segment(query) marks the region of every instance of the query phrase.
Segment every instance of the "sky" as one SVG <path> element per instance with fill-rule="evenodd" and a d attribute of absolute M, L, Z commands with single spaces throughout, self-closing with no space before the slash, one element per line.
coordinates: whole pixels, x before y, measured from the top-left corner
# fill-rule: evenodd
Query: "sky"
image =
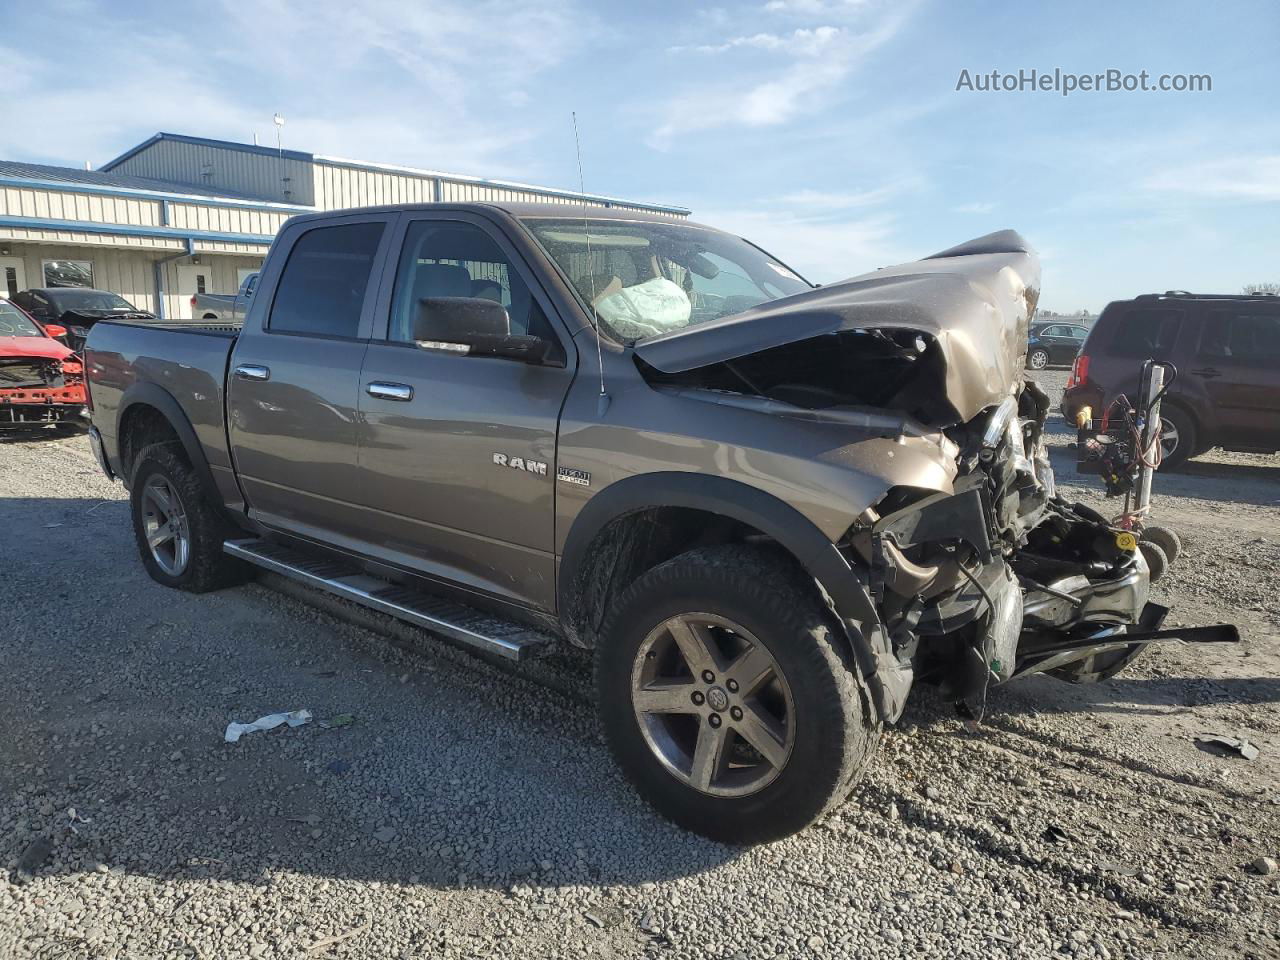
<path fill-rule="evenodd" d="M 817 283 L 928 255 L 995 229 L 1016 228 L 1041 252 L 1043 269 L 1042 308 L 1097 311 L 1110 300 L 1170 289 L 1236 293 L 1245 283 L 1280 280 L 1280 6 L 1273 1 L 1025 4 L 936 0 L 755 0 L 739 4 L 549 0 L 340 0 L 174 3 L 20 0 L 7 4 L 0 59 L 6 65 L 0 158 L 67 165 L 101 164 L 158 131 L 273 144 L 272 113 L 284 115 L 286 148 L 577 189 L 572 113 L 577 113 L 586 191 L 687 206 L 697 220 L 747 236 Z M 978 76 L 1031 70 L 1080 74 L 1208 74 L 1211 91 L 981 91 Z"/>

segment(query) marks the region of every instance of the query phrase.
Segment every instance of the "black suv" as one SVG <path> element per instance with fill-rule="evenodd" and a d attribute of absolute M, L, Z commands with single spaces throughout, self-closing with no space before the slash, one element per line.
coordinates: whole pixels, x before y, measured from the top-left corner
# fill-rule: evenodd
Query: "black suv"
<path fill-rule="evenodd" d="M 1178 371 L 1162 404 L 1163 465 L 1169 467 L 1216 446 L 1238 451 L 1271 452 L 1280 450 L 1280 298 L 1273 295 L 1206 295 L 1174 291 L 1110 303 L 1096 322 L 1074 364 L 1063 399 L 1062 413 L 1070 424 L 1082 407 L 1089 406 L 1098 420 L 1120 394 L 1136 402 L 1140 367 L 1147 358 L 1172 362 Z"/>

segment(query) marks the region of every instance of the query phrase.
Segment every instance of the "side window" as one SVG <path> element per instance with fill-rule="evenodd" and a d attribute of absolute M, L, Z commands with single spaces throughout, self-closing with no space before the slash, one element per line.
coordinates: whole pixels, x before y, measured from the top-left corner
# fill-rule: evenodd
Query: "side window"
<path fill-rule="evenodd" d="M 1053 325 L 1043 329 L 1040 336 L 1055 337 L 1064 335 L 1064 328 L 1057 325 Z"/>
<path fill-rule="evenodd" d="M 268 321 L 270 331 L 356 338 L 367 287 L 384 224 L 377 222 L 318 227 L 305 233 L 293 246 L 277 287 Z"/>
<path fill-rule="evenodd" d="M 1082 327 L 1070 327 L 1070 335 L 1074 338 L 1084 340 L 1087 336 L 1088 331 Z"/>
<path fill-rule="evenodd" d="M 1141 308 L 1132 310 L 1118 319 L 1111 345 L 1111 353 L 1122 357 L 1166 359 L 1171 352 L 1180 327 L 1182 316 L 1181 311 L 1164 308 Z"/>
<path fill-rule="evenodd" d="M 509 314 L 509 334 L 553 338 L 549 323 L 527 286 L 496 242 L 479 227 L 464 222 L 423 220 L 411 223 L 407 229 L 397 271 L 387 339 L 396 342 L 411 342 L 421 301 L 428 298 L 467 298 L 488 299 L 502 304 Z"/>
<path fill-rule="evenodd" d="M 1267 365 L 1280 363 L 1280 314 L 1264 313 L 1234 314 L 1227 311 L 1213 311 L 1206 319 L 1200 345 L 1200 354 L 1214 359 L 1250 365 Z"/>

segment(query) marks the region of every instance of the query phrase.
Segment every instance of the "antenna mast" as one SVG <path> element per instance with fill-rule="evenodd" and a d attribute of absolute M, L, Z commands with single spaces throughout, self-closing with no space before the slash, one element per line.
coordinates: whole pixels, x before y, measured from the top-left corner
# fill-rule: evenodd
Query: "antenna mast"
<path fill-rule="evenodd" d="M 572 119 L 579 176 L 580 193 L 583 212 L 583 221 L 588 260 L 588 273 L 591 285 L 591 299 L 590 308 L 595 336 L 600 389 L 598 407 L 598 414 L 603 415 L 609 404 L 609 397 L 606 390 L 604 372 L 599 318 L 596 309 L 596 296 L 594 261 L 590 238 L 589 223 L 580 141 L 575 110 L 571 114 Z"/>

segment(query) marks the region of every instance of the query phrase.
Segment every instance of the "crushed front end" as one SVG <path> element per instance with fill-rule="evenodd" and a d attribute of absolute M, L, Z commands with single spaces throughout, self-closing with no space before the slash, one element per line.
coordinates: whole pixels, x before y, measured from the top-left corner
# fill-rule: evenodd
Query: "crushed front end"
<path fill-rule="evenodd" d="M 899 487 L 861 515 L 843 544 L 869 572 L 870 587 L 897 659 L 919 679 L 940 685 L 948 697 L 978 711 L 990 686 L 1026 673 L 1047 671 L 1073 681 L 1099 679 L 1120 669 L 1140 647 L 1136 630 L 1158 631 L 1165 610 L 1149 602 L 1149 574 L 1135 537 L 1087 507 L 1058 497 L 1043 432 L 1050 400 L 1034 382 L 1026 381 L 1015 395 L 971 421 L 945 431 L 957 450 L 958 475 L 951 494 Z"/>
<path fill-rule="evenodd" d="M 0 428 L 30 426 L 68 422 L 78 422 L 83 418 L 86 401 L 83 366 L 78 357 L 71 355 L 64 358 L 36 355 L 0 355 Z"/>

